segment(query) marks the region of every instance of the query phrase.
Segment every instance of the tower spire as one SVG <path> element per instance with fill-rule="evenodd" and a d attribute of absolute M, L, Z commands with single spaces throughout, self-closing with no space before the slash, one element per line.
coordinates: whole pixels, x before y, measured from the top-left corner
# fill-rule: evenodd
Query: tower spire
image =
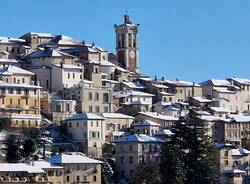
<path fill-rule="evenodd" d="M 132 24 L 130 20 L 129 21 L 130 17 L 128 14 L 128 11 L 126 9 L 124 17 L 124 24 Z"/>

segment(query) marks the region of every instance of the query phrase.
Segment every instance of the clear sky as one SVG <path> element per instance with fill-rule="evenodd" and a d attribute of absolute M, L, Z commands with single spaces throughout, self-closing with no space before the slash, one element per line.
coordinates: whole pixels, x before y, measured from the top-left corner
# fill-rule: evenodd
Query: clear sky
<path fill-rule="evenodd" d="M 173 79 L 178 78 L 191 81 L 202 81 L 211 78 L 219 78 L 223 79 L 232 76 L 250 78 L 250 0 L 181 0 L 122 0 L 0 0 L 0 36 L 18 37 L 27 32 L 50 32 L 54 34 L 64 34 L 79 40 L 84 40 L 91 43 L 93 41 L 98 45 L 103 47 L 112 52 L 115 51 L 115 35 L 113 25 L 118 24 L 123 22 L 123 15 L 127 9 L 130 16 L 131 15 L 132 22 L 141 24 L 140 35 L 140 64 L 141 72 L 151 75 L 164 76 L 169 79 Z"/>

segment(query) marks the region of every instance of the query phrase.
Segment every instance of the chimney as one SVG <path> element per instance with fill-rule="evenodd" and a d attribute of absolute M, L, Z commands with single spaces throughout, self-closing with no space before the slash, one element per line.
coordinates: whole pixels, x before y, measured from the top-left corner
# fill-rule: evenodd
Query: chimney
<path fill-rule="evenodd" d="M 162 81 L 166 80 L 165 79 L 164 75 L 163 77 L 162 75 Z"/>
<path fill-rule="evenodd" d="M 156 75 L 154 80 L 157 81 L 157 77 Z"/>
<path fill-rule="evenodd" d="M 195 82 L 193 82 L 192 89 L 192 97 L 194 97 L 194 94 Z"/>

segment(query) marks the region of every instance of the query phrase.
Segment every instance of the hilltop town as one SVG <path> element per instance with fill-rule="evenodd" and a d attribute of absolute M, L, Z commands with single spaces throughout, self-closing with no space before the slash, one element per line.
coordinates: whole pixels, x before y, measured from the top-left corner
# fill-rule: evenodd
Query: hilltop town
<path fill-rule="evenodd" d="M 128 183 L 139 165 L 145 163 L 160 163 L 161 145 L 169 141 L 175 134 L 173 127 L 190 114 L 190 111 L 195 112 L 195 116 L 206 128 L 206 133 L 211 139 L 216 151 L 215 155 L 220 179 L 224 183 L 240 184 L 249 179 L 250 143 L 250 79 L 243 79 L 230 76 L 226 79 L 209 79 L 200 83 L 186 81 L 179 79 L 172 80 L 161 76 L 151 77 L 140 72 L 139 46 L 139 32 L 140 25 L 133 23 L 128 15 L 124 15 L 124 20 L 122 24 L 114 25 L 116 41 L 114 45 L 117 53 L 111 53 L 95 44 L 77 40 L 65 35 L 55 35 L 48 33 L 40 33 L 30 32 L 23 35 L 18 38 L 0 37 L 0 179 L 0 183 L 28 183 L 61 184 L 82 183 L 101 184 L 107 175 L 114 177 L 121 183 Z M 13 156 L 7 156 L 12 152 Z"/>

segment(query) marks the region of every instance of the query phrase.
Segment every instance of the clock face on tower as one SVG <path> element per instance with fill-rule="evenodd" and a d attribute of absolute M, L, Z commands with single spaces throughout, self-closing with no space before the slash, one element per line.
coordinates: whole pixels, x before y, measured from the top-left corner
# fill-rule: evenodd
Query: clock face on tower
<path fill-rule="evenodd" d="M 135 51 L 133 50 L 132 49 L 129 53 L 129 57 L 132 59 L 136 58 L 135 57 Z"/>

